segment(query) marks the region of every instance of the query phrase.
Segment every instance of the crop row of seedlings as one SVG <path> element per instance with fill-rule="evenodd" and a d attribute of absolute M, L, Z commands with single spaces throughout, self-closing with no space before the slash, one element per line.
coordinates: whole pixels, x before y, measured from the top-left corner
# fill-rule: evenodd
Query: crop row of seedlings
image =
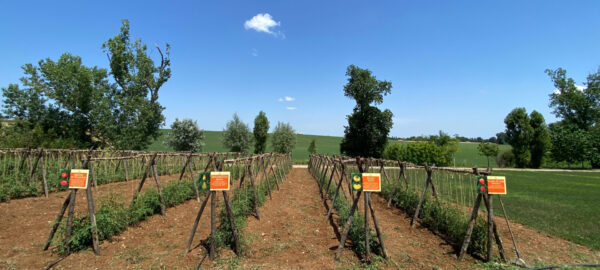
<path fill-rule="evenodd" d="M 386 199 L 389 206 L 397 207 L 409 215 L 414 217 L 413 222 L 417 222 L 439 235 L 447 242 L 453 246 L 458 253 L 460 249 L 466 234 L 472 204 L 477 194 L 475 190 L 475 175 L 479 173 L 475 170 L 471 171 L 446 168 L 439 168 L 431 166 L 420 166 L 404 162 L 369 158 L 367 162 L 367 168 L 364 172 L 380 173 L 382 178 L 382 189 L 379 195 Z M 487 242 L 487 229 L 485 221 L 481 218 L 476 218 L 471 236 L 471 243 L 466 252 L 480 258 L 485 258 Z M 347 166 L 345 171 L 346 179 L 350 179 L 350 174 L 359 171 L 356 166 Z M 432 189 L 424 189 L 428 176 L 434 184 Z M 420 198 L 425 191 L 418 214 L 415 218 L 415 212 L 418 207 Z M 343 162 L 351 158 L 343 157 L 338 157 Z M 331 157 L 322 156 L 317 158 L 326 159 Z M 349 181 L 347 189 L 351 189 Z"/>
<path fill-rule="evenodd" d="M 368 249 L 366 245 L 365 224 L 365 216 L 358 211 L 354 211 L 349 229 L 344 227 L 347 223 L 350 216 L 351 209 L 356 193 L 352 191 L 349 181 L 350 177 L 344 177 L 347 173 L 347 166 L 336 159 L 322 155 L 311 155 L 309 162 L 309 170 L 318 183 L 321 193 L 323 199 L 327 198 L 331 203 L 328 210 L 328 218 L 331 217 L 334 209 L 337 215 L 336 224 L 344 230 L 348 230 L 347 238 L 351 241 L 351 248 L 357 255 L 361 256 L 367 254 L 365 261 L 369 261 L 367 249 L 368 251 L 373 252 L 379 256 L 385 256 L 384 250 L 379 241 L 369 241 Z M 369 239 L 376 239 L 377 235 L 369 231 Z M 335 258 L 339 258 L 341 250 L 339 248 Z"/>
<path fill-rule="evenodd" d="M 232 203 L 236 227 L 238 233 L 245 225 L 245 218 L 253 212 L 247 208 L 253 206 L 258 207 L 264 202 L 266 194 L 278 183 L 291 167 L 289 155 L 277 155 L 269 154 L 240 158 L 226 159 L 232 155 L 222 154 L 211 154 L 208 160 L 200 160 L 199 166 L 206 171 L 214 171 L 216 166 L 209 166 L 216 163 L 227 164 L 219 169 L 231 172 L 231 178 L 233 182 L 233 195 Z M 108 240 L 122 232 L 130 226 L 140 222 L 153 215 L 160 213 L 163 201 L 166 208 L 172 207 L 198 196 L 204 196 L 208 191 L 198 191 L 197 184 L 197 179 L 193 177 L 193 171 L 191 167 L 187 170 L 192 173 L 192 179 L 186 177 L 181 181 L 174 181 L 163 187 L 161 195 L 156 189 L 149 189 L 143 194 L 135 194 L 133 202 L 126 202 L 122 196 L 115 194 L 100 202 L 100 206 L 95 214 L 96 220 L 96 228 L 100 241 Z M 58 253 L 63 255 L 91 247 L 93 243 L 92 238 L 92 227 L 89 216 L 79 216 L 74 219 L 71 236 L 67 247 L 64 242 L 64 234 L 66 226 L 65 221 L 61 222 L 59 232 L 62 237 L 58 240 L 54 250 Z M 219 214 L 220 222 L 219 228 L 215 234 L 215 239 L 221 248 L 232 244 L 232 238 L 228 229 L 230 223 L 223 207 L 221 207 L 222 212 Z M 251 170 L 258 179 L 258 202 L 254 202 L 253 197 L 248 195 L 249 189 L 248 185 L 243 185 L 244 180 Z M 264 172 L 270 167 L 276 176 Z M 266 165 L 272 160 L 277 166 Z"/>
<path fill-rule="evenodd" d="M 80 168 L 83 160 L 90 158 L 89 168 L 93 179 L 92 184 L 99 185 L 141 178 L 145 171 L 149 159 L 155 155 L 154 162 L 158 175 L 168 175 L 180 173 L 183 167 L 189 167 L 193 170 L 200 170 L 202 161 L 208 157 L 209 153 L 197 154 L 191 154 L 187 152 L 159 152 L 137 151 L 87 150 L 57 149 L 0 149 L 0 202 L 27 197 L 33 197 L 54 192 L 59 190 L 58 184 L 55 180 L 60 169 L 73 169 Z M 235 153 L 227 153 L 231 156 L 239 157 L 243 154 Z"/>

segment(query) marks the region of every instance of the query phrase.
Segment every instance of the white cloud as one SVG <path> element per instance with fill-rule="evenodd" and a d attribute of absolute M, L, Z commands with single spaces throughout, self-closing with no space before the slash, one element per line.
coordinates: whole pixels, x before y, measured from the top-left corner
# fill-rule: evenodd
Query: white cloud
<path fill-rule="evenodd" d="M 289 107 L 289 106 L 285 108 L 288 110 L 295 110 L 298 108 L 294 107 Z"/>
<path fill-rule="evenodd" d="M 295 101 L 295 98 L 288 96 L 284 96 L 286 97 L 280 98 L 277 100 L 280 102 L 284 102 L 282 101 L 290 102 Z"/>
<path fill-rule="evenodd" d="M 261 14 L 263 13 L 259 13 L 244 23 L 244 28 L 248 30 L 249 29 L 253 29 L 258 32 L 263 32 L 274 35 L 277 35 L 277 33 L 273 32 L 272 29 L 273 28 L 280 25 L 280 22 L 278 22 L 274 21 L 271 15 L 267 13 Z"/>
<path fill-rule="evenodd" d="M 253 48 L 252 51 L 251 55 L 256 57 L 257 55 L 258 57 L 258 51 L 257 50 Z"/>
<path fill-rule="evenodd" d="M 588 87 L 580 85 L 575 85 L 576 89 L 582 92 Z M 556 89 L 552 92 L 555 94 L 559 94 L 562 92 L 558 89 Z"/>

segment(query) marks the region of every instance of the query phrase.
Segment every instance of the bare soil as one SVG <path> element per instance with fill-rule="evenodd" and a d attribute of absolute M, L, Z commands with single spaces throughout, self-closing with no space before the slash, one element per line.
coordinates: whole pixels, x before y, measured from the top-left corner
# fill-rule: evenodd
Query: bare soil
<path fill-rule="evenodd" d="M 335 262 L 334 257 L 338 242 L 337 225 L 325 219 L 326 207 L 321 200 L 317 184 L 306 169 L 295 168 L 290 171 L 280 191 L 273 191 L 273 199 L 266 202 L 260 209 L 261 221 L 252 216 L 247 219 L 248 226 L 242 230 L 246 240 L 243 244 L 244 255 L 239 259 L 229 250 L 221 250 L 219 257 L 213 261 L 207 260 L 202 264 L 203 268 L 217 268 L 314 269 L 354 268 L 360 266 L 360 258 L 349 249 L 345 249 L 339 262 Z M 101 256 L 95 256 L 91 250 L 82 251 L 71 255 L 57 265 L 56 269 L 193 269 L 206 252 L 202 246 L 196 247 L 188 254 L 184 255 L 185 248 L 193 222 L 200 204 L 194 199 L 168 209 L 166 220 L 158 214 L 129 228 L 121 234 L 101 244 Z M 58 257 L 53 251 L 41 251 L 47 235 L 67 192 L 52 193 L 49 198 L 29 198 L 0 203 L 0 259 L 0 269 L 39 269 Z M 464 261 L 457 261 L 455 251 L 440 237 L 423 227 L 409 228 L 410 218 L 400 210 L 388 207 L 383 199 L 373 193 L 372 198 L 390 260 L 376 262 L 380 268 L 430 269 L 434 268 L 453 269 L 478 268 L 477 260 L 467 255 Z M 551 237 L 516 223 L 511 223 L 521 255 L 528 264 L 541 264 L 596 262 L 600 261 L 600 253 L 555 237 Z M 94 190 L 94 196 L 97 201 L 113 193 L 121 194 L 130 200 L 139 181 L 130 181 L 100 186 Z M 210 233 L 209 207 L 207 208 L 199 224 L 194 242 L 195 246 Z M 503 237 L 505 249 L 510 259 L 515 257 L 504 218 L 497 218 L 497 224 Z M 75 210 L 83 215 L 87 210 L 87 204 L 84 194 L 79 192 Z M 178 175 L 160 177 L 163 184 L 176 179 Z M 148 179 L 144 188 L 155 188 L 154 180 Z"/>

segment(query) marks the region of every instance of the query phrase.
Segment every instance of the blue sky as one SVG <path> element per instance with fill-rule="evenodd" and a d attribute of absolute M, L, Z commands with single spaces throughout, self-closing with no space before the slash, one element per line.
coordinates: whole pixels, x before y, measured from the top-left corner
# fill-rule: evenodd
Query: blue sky
<path fill-rule="evenodd" d="M 392 81 L 392 92 L 379 107 L 392 109 L 395 123 L 390 136 L 432 135 L 439 130 L 471 137 L 489 137 L 504 129 L 503 119 L 515 106 L 540 111 L 549 123 L 556 120 L 548 107 L 548 95 L 555 90 L 544 69 L 562 67 L 580 84 L 600 66 L 600 1 L 320 1 L 139 1 L 48 1 L 40 2 L 18 1 L 0 1 L 0 60 L 0 88 L 16 82 L 23 75 L 20 66 L 47 58 L 57 59 L 64 52 L 80 55 L 87 66 L 108 67 L 107 58 L 101 48 L 102 43 L 118 33 L 122 18 L 130 19 L 132 37 L 141 38 L 147 45 L 170 43 L 173 75 L 161 90 L 159 100 L 164 107 L 168 126 L 176 117 L 196 119 L 202 129 L 221 130 L 236 111 L 246 123 L 251 123 L 259 110 L 265 110 L 273 128 L 277 121 L 289 122 L 300 133 L 340 136 L 355 103 L 343 95 L 346 67 L 351 64 L 370 69 L 378 79 Z M 150 49 L 151 56 L 158 57 L 157 50 Z"/>

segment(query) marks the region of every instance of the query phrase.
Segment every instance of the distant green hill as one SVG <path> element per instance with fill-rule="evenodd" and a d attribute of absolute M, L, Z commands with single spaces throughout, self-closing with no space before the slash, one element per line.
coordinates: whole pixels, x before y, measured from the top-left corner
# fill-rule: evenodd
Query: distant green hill
<path fill-rule="evenodd" d="M 292 153 L 293 160 L 297 162 L 307 161 L 309 155 L 307 150 L 311 140 L 315 139 L 318 153 L 325 154 L 339 154 L 339 147 L 342 137 L 311 135 L 298 134 L 296 146 Z M 477 148 L 478 143 L 459 143 L 459 152 L 455 153 L 456 167 L 469 167 L 476 165 L 479 167 L 487 167 L 487 159 L 479 155 Z M 224 152 L 229 151 L 222 145 L 221 138 L 221 131 L 204 131 L 205 136 L 203 152 Z M 174 151 L 164 143 L 170 130 L 163 129 L 159 138 L 151 144 L 148 150 L 155 151 Z M 511 148 L 507 145 L 500 145 L 500 152 Z M 497 167 L 495 160 L 491 159 L 489 164 L 493 167 Z M 267 151 L 271 151 L 270 135 L 268 141 Z M 396 141 L 393 143 L 411 143 L 409 142 L 400 142 Z M 251 147 L 250 151 L 254 151 Z"/>

